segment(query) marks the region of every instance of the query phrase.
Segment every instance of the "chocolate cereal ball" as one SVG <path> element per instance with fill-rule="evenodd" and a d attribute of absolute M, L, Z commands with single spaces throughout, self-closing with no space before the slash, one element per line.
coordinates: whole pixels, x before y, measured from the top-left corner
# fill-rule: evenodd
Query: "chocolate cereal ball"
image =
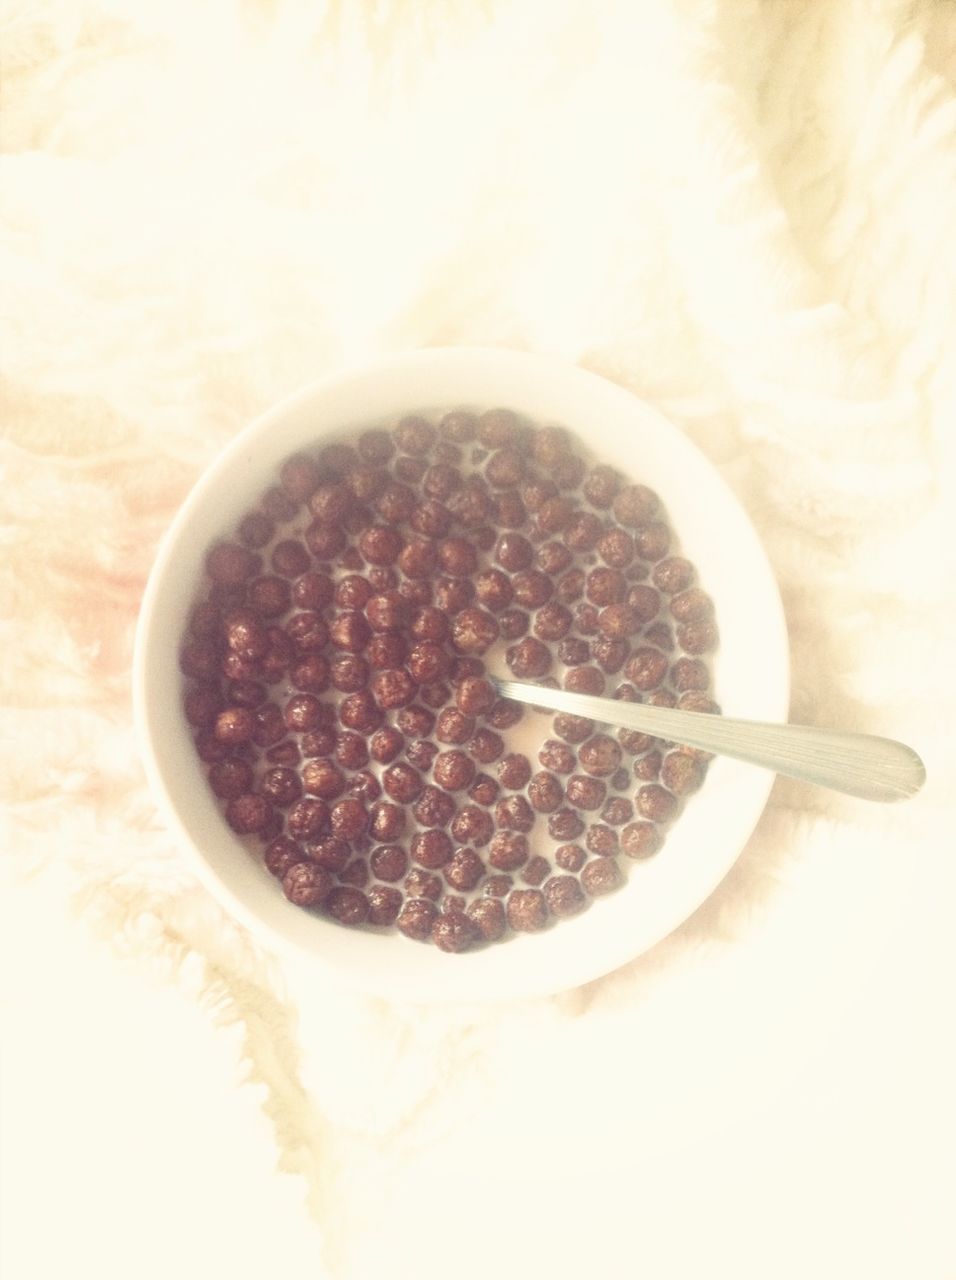
<path fill-rule="evenodd" d="M 401 892 L 394 888 L 383 885 L 374 885 L 367 890 L 368 910 L 367 923 L 374 926 L 385 927 L 395 923 L 404 900 Z"/>
<path fill-rule="evenodd" d="M 282 878 L 283 892 L 288 899 L 297 905 L 307 907 L 315 906 L 324 901 L 332 889 L 334 882 L 332 875 L 322 867 L 307 861 L 300 861 L 289 866 Z"/>
<path fill-rule="evenodd" d="M 426 785 L 411 807 L 413 815 L 420 826 L 428 828 L 446 827 L 456 813 L 456 807 L 453 798 L 446 792 L 430 785 Z"/>
<path fill-rule="evenodd" d="M 433 775 L 437 783 L 446 790 L 454 792 L 466 789 L 474 778 L 476 770 L 474 763 L 465 752 L 458 750 L 451 750 L 440 753 L 435 760 L 433 767 Z"/>
<path fill-rule="evenodd" d="M 548 912 L 555 917 L 566 917 L 579 913 L 587 904 L 587 899 L 576 877 L 571 874 L 551 877 L 542 887 Z"/>
<path fill-rule="evenodd" d="M 477 803 L 489 806 L 494 803 L 498 796 L 500 789 L 498 782 L 487 774 L 478 773 L 468 791 L 469 797 Z"/>
<path fill-rule="evenodd" d="M 370 868 L 374 876 L 381 881 L 395 882 L 401 879 L 406 873 L 408 866 L 408 860 L 405 852 L 399 845 L 382 845 L 373 849 L 370 858 Z"/>
<path fill-rule="evenodd" d="M 526 637 L 506 651 L 505 658 L 508 666 L 517 679 L 536 679 L 547 674 L 552 664 L 551 652 L 543 642 L 533 637 Z"/>
<path fill-rule="evenodd" d="M 382 784 L 387 794 L 399 804 L 410 804 L 418 795 L 422 789 L 423 783 L 418 770 L 407 764 L 399 762 L 386 769 L 382 776 Z"/>
<path fill-rule="evenodd" d="M 548 830 L 552 839 L 563 842 L 576 841 L 585 829 L 585 824 L 578 813 L 569 807 L 560 808 L 549 815 L 548 822 Z"/>
<path fill-rule="evenodd" d="M 527 757 L 520 753 L 509 753 L 504 756 L 497 765 L 497 777 L 501 785 L 510 790 L 522 790 L 529 782 L 531 775 L 531 766 Z"/>
<path fill-rule="evenodd" d="M 580 881 L 584 890 L 592 897 L 602 895 L 612 891 L 622 883 L 622 875 L 615 859 L 608 857 L 598 857 L 587 864 L 581 872 Z"/>
<path fill-rule="evenodd" d="M 609 776 L 620 766 L 622 755 L 620 745 L 606 734 L 596 734 L 581 745 L 577 754 L 582 768 L 590 776 L 603 778 Z"/>
<path fill-rule="evenodd" d="M 600 808 L 604 802 L 606 794 L 606 786 L 600 779 L 576 773 L 569 778 L 566 787 L 567 803 L 575 808 L 590 811 Z"/>
<path fill-rule="evenodd" d="M 366 894 L 356 887 L 346 885 L 333 888 L 328 894 L 325 900 L 325 906 L 328 911 L 339 923 L 354 927 L 364 923 L 368 917 L 370 904 Z"/>
<path fill-rule="evenodd" d="M 444 869 L 445 878 L 452 887 L 460 892 L 469 892 L 478 886 L 485 873 L 484 863 L 477 853 L 468 846 L 456 850 Z"/>
<path fill-rule="evenodd" d="M 226 819 L 232 829 L 243 836 L 265 831 L 273 815 L 273 808 L 264 796 L 245 793 L 227 802 Z"/>
<path fill-rule="evenodd" d="M 553 774 L 545 770 L 535 773 L 528 784 L 528 796 L 531 804 L 536 811 L 544 813 L 553 813 L 563 802 L 565 797 L 564 788 L 558 778 Z"/>
<path fill-rule="evenodd" d="M 545 928 L 548 917 L 547 903 L 544 895 L 539 889 L 528 889 L 524 890 L 514 889 L 508 896 L 506 908 L 508 925 L 515 931 L 536 932 Z"/>
<path fill-rule="evenodd" d="M 481 940 L 482 934 L 476 922 L 462 910 L 442 912 L 432 925 L 431 939 L 439 949 L 446 952 L 455 953 L 467 950 Z"/>
<path fill-rule="evenodd" d="M 498 636 L 498 625 L 493 616 L 485 610 L 476 606 L 471 606 L 461 610 L 452 620 L 452 642 L 459 652 L 479 655 L 485 652 Z"/>
<path fill-rule="evenodd" d="M 387 842 L 397 840 L 404 830 L 406 825 L 406 809 L 402 806 L 398 806 L 387 801 L 382 801 L 373 805 L 369 818 L 369 832 L 373 839 Z"/>
<path fill-rule="evenodd" d="M 471 903 L 466 909 L 466 914 L 477 926 L 484 941 L 491 942 L 499 940 L 504 934 L 506 926 L 505 910 L 501 902 L 494 898 L 484 898 Z"/>
<path fill-rule="evenodd" d="M 526 836 L 517 832 L 499 830 L 493 837 L 489 848 L 488 861 L 491 866 L 500 871 L 512 871 L 523 865 L 529 857 L 529 848 Z"/>
<path fill-rule="evenodd" d="M 484 846 L 492 837 L 494 830 L 494 824 L 490 814 L 476 804 L 468 804 L 462 807 L 451 822 L 450 830 L 454 840 L 463 845 Z"/>
<path fill-rule="evenodd" d="M 620 837 L 620 847 L 623 853 L 632 858 L 639 859 L 650 857 L 660 849 L 662 842 L 662 837 L 658 828 L 653 822 L 645 821 L 640 821 L 629 824 L 622 829 Z"/>
<path fill-rule="evenodd" d="M 293 803 L 289 811 L 286 822 L 287 832 L 293 839 L 308 842 L 317 840 L 326 830 L 329 816 L 329 809 L 325 802 L 318 798 L 304 797 Z"/>
<path fill-rule="evenodd" d="M 674 750 L 666 754 L 663 759 L 660 772 L 661 782 L 678 797 L 686 796 L 697 790 L 703 782 L 704 768 L 699 760 L 680 750 Z"/>
<path fill-rule="evenodd" d="M 555 862 L 558 867 L 569 872 L 578 872 L 586 861 L 586 852 L 581 846 L 573 844 L 565 844 L 560 846 L 555 850 L 554 857 Z"/>
<path fill-rule="evenodd" d="M 453 848 L 451 838 L 442 830 L 436 828 L 417 833 L 412 839 L 410 849 L 412 859 L 421 866 L 431 870 L 437 870 L 444 866 L 452 856 Z"/>
<path fill-rule="evenodd" d="M 635 802 L 638 813 L 643 817 L 657 823 L 666 823 L 673 817 L 677 807 L 677 802 L 674 796 L 662 786 L 653 783 L 642 787 L 638 790 Z"/>
<path fill-rule="evenodd" d="M 260 792 L 270 803 L 278 808 L 286 808 L 302 795 L 302 783 L 299 775 L 295 770 L 285 767 L 276 767 L 265 772 L 260 785 Z"/>

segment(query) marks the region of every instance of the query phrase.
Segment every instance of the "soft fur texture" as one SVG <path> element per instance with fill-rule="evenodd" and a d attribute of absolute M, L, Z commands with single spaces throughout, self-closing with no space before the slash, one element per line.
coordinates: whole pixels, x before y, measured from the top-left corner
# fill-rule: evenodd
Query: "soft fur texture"
<path fill-rule="evenodd" d="M 70 867 L 79 910 L 122 953 L 161 966 L 220 1021 L 242 1023 L 251 1077 L 264 1083 L 282 1168 L 304 1174 L 332 1268 L 370 1277 L 403 1258 L 428 1277 L 461 1248 L 459 1276 L 540 1274 L 946 1277 L 956 1264 L 944 1225 L 953 1176 L 952 1050 L 935 1017 L 951 1001 L 953 639 L 956 568 L 956 20 L 947 2 L 709 0 L 219 0 L 194 6 L 161 0 L 7 0 L 3 9 L 3 321 L 2 560 L 4 845 L 20 870 L 54 858 Z M 272 960 L 192 882 L 158 819 L 136 759 L 128 692 L 132 632 L 156 541 L 201 468 L 252 414 L 322 371 L 384 351 L 463 341 L 555 352 L 624 384 L 671 416 L 721 468 L 759 527 L 781 583 L 793 641 L 794 719 L 891 734 L 921 749 L 931 778 L 917 802 L 887 810 L 779 781 L 758 832 L 722 887 L 677 934 L 625 969 L 577 993 L 516 1007 L 432 1012 L 384 1006 L 317 986 L 313 976 Z M 833 1097 L 801 1091 L 801 1074 L 826 1054 Z"/>

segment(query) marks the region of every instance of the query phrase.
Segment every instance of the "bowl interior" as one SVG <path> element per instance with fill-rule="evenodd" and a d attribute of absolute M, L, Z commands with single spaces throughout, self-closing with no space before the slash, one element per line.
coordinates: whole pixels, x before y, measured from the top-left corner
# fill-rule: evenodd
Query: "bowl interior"
<path fill-rule="evenodd" d="M 280 949 L 289 945 L 341 980 L 379 995 L 412 1000 L 478 1000 L 542 994 L 582 984 L 633 958 L 670 932 L 705 899 L 729 869 L 759 818 L 773 775 L 730 760 L 715 759 L 699 792 L 689 800 L 656 858 L 627 866 L 627 885 L 580 915 L 538 935 L 519 935 L 499 945 L 453 957 L 394 935 L 349 930 L 294 906 L 227 826 L 204 778 L 182 710 L 178 644 L 201 579 L 204 553 L 212 541 L 228 533 L 273 479 L 280 461 L 297 449 L 394 421 L 404 413 L 507 406 L 537 422 L 562 424 L 578 436 L 592 454 L 659 492 L 683 554 L 697 566 L 701 583 L 714 600 L 721 638 L 713 663 L 715 694 L 725 714 L 766 721 L 787 718 L 790 661 L 778 589 L 753 528 L 719 474 L 669 422 L 626 391 L 592 374 L 547 359 L 498 350 L 455 348 L 423 351 L 322 380 L 282 402 L 247 427 L 205 473 L 178 514 L 160 549 L 143 602 L 137 637 L 134 692 L 143 755 L 156 795 L 198 874 L 229 911 Z M 546 737 L 551 720 L 540 719 Z"/>

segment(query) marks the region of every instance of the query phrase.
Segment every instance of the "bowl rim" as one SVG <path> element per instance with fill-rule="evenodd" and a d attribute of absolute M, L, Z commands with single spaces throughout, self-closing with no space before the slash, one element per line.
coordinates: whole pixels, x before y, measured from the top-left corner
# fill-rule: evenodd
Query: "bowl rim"
<path fill-rule="evenodd" d="M 712 893 L 736 861 L 764 811 L 774 774 L 726 760 L 714 760 L 707 775 L 722 774 L 733 801 L 725 826 L 727 850 L 685 896 L 681 907 L 664 911 L 654 927 L 645 929 L 635 950 L 625 937 L 583 961 L 542 965 L 532 961 L 503 981 L 500 962 L 494 968 L 494 981 L 483 982 L 474 965 L 463 981 L 450 981 L 446 972 L 436 984 L 407 977 L 402 965 L 345 967 L 315 943 L 307 945 L 251 906 L 247 896 L 215 869 L 197 841 L 197 822 L 184 820 L 161 741 L 163 728 L 153 693 L 162 664 L 156 627 L 173 592 L 182 544 L 198 514 L 235 468 L 253 462 L 251 444 L 295 421 L 296 415 L 350 392 L 359 396 L 374 383 L 436 379 L 440 383 L 489 381 L 488 405 L 508 402 L 495 391 L 495 382 L 561 385 L 593 403 L 656 432 L 713 500 L 747 558 L 759 602 L 766 695 L 755 718 L 786 719 L 790 693 L 789 645 L 782 601 L 766 552 L 750 519 L 722 475 L 697 446 L 660 412 L 625 388 L 593 372 L 557 358 L 494 347 L 429 347 L 349 366 L 311 381 L 259 413 L 220 451 L 199 477 L 160 541 L 143 597 L 136 629 L 133 665 L 133 702 L 137 740 L 153 796 L 196 876 L 229 913 L 283 956 L 307 957 L 332 980 L 374 995 L 411 1002 L 472 1002 L 546 995 L 590 982 L 644 953 L 680 925 Z M 546 938 L 572 929 L 579 920 L 606 914 L 608 927 L 625 923 L 621 912 L 607 909 L 626 894 L 622 890 L 557 930 L 511 938 L 506 947 L 485 949 L 449 960 L 432 948 L 401 941 L 443 966 L 522 947 L 525 957 Z M 350 938 L 378 936 L 321 921 L 324 926 Z M 416 411 L 413 401 L 393 407 L 391 419 Z M 690 815 L 693 800 L 668 837 L 668 846 Z M 339 421 L 315 439 L 349 430 Z M 269 468 L 258 470 L 260 491 L 268 482 Z M 317 918 L 286 903 L 297 915 L 318 924 Z M 662 494 L 669 515 L 674 494 Z M 683 532 L 679 519 L 670 519 L 679 538 Z M 366 426 L 383 415 L 370 412 Z M 276 885 L 260 867 L 254 871 Z"/>

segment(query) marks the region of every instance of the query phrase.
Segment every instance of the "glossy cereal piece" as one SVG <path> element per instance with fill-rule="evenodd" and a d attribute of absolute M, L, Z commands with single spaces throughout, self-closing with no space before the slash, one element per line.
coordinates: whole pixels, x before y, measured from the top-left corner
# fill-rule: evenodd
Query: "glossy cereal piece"
<path fill-rule="evenodd" d="M 288 833 L 293 839 L 309 842 L 317 840 L 326 830 L 329 818 L 329 808 L 323 800 L 316 797 L 303 797 L 295 802 L 290 808 L 286 823 Z"/>
<path fill-rule="evenodd" d="M 521 870 L 520 879 L 525 883 L 538 888 L 551 873 L 551 866 L 547 859 L 540 855 L 536 855 L 531 857 Z"/>
<path fill-rule="evenodd" d="M 480 856 L 471 847 L 463 847 L 455 850 L 450 860 L 444 868 L 444 875 L 449 884 L 458 891 L 466 893 L 476 888 L 485 874 L 485 866 Z"/>
<path fill-rule="evenodd" d="M 565 918 L 577 914 L 587 906 L 587 898 L 577 878 L 573 875 L 559 875 L 548 879 L 542 887 L 549 915 L 559 918 Z"/>
<path fill-rule="evenodd" d="M 662 759 L 662 753 L 658 750 L 650 750 L 636 760 L 633 765 L 633 773 L 635 778 L 642 781 L 654 782 L 659 776 Z"/>
<path fill-rule="evenodd" d="M 465 714 L 456 707 L 445 707 L 438 715 L 435 728 L 435 735 L 440 743 L 460 745 L 466 742 L 474 734 L 476 727 L 476 721 L 474 716 Z"/>
<path fill-rule="evenodd" d="M 240 586 L 257 573 L 261 566 L 261 558 L 244 545 L 224 541 L 213 546 L 206 556 L 205 563 L 206 572 L 212 582 L 226 586 Z"/>
<path fill-rule="evenodd" d="M 260 784 L 260 792 L 273 805 L 278 808 L 285 808 L 302 796 L 302 784 L 299 774 L 293 769 L 281 766 L 267 770 Z"/>
<path fill-rule="evenodd" d="M 408 869 L 408 861 L 407 856 L 403 848 L 397 845 L 380 845 L 373 849 L 370 858 L 370 868 L 373 875 L 380 880 L 390 882 L 395 882 L 401 879 L 406 873 Z"/>
<path fill-rule="evenodd" d="M 370 733 L 380 725 L 383 717 L 380 709 L 377 705 L 371 692 L 367 689 L 345 696 L 339 706 L 339 719 L 344 726 L 362 733 Z"/>
<path fill-rule="evenodd" d="M 623 529 L 613 528 L 604 531 L 595 542 L 595 550 L 602 561 L 610 569 L 620 571 L 632 564 L 635 556 L 635 547 L 634 538 Z"/>
<path fill-rule="evenodd" d="M 324 905 L 331 916 L 340 923 L 352 927 L 358 926 L 366 921 L 370 907 L 369 900 L 362 890 L 352 886 L 345 885 L 335 887 L 329 892 Z"/>
<path fill-rule="evenodd" d="M 578 844 L 563 844 L 554 851 L 554 859 L 557 866 L 565 871 L 576 873 L 582 868 L 586 860 L 585 850 Z"/>
<path fill-rule="evenodd" d="M 482 886 L 482 893 L 485 898 L 504 898 L 513 886 L 513 877 L 507 874 L 500 873 L 487 876 Z"/>
<path fill-rule="evenodd" d="M 451 838 L 441 829 L 430 829 L 418 833 L 411 839 L 410 850 L 412 861 L 430 870 L 441 869 L 449 860 L 454 852 Z"/>
<path fill-rule="evenodd" d="M 253 772 L 249 763 L 245 760 L 233 757 L 228 757 L 210 764 L 208 779 L 212 790 L 219 798 L 232 800 L 252 790 L 253 783 Z"/>
<path fill-rule="evenodd" d="M 536 679 L 547 674 L 552 666 L 551 652 L 543 642 L 533 637 L 526 637 L 506 651 L 505 660 L 513 675 L 518 679 Z"/>
<path fill-rule="evenodd" d="M 559 659 L 565 666 L 575 666 L 586 665 L 591 659 L 591 643 L 578 637 L 569 636 L 558 643 L 557 654 Z M 572 615 L 568 612 L 569 619 L 573 621 Z"/>
<path fill-rule="evenodd" d="M 600 733 L 589 738 L 579 747 L 578 758 L 584 772 L 594 777 L 605 778 L 612 774 L 621 764 L 622 754 L 620 745 L 612 738 L 606 734 Z"/>
<path fill-rule="evenodd" d="M 665 755 L 662 762 L 660 774 L 661 781 L 674 795 L 681 797 L 691 794 L 701 786 L 704 776 L 704 768 L 701 762 L 682 750 L 674 750 Z"/>
<path fill-rule="evenodd" d="M 565 790 L 568 804 L 577 809 L 592 811 L 601 807 L 606 797 L 606 785 L 602 780 L 582 774 L 574 774 L 568 779 Z"/>
<path fill-rule="evenodd" d="M 250 793 L 244 793 L 228 802 L 225 816 L 230 827 L 239 834 L 246 835 L 261 832 L 266 828 L 272 817 L 273 808 L 265 797 Z"/>
<path fill-rule="evenodd" d="M 599 696 L 603 694 L 606 682 L 603 672 L 595 666 L 588 665 L 571 668 L 565 672 L 562 680 L 563 688 L 569 691 L 594 696 Z"/>
<path fill-rule="evenodd" d="M 489 806 L 495 802 L 498 797 L 500 790 L 498 782 L 486 773 L 478 773 L 468 791 L 469 797 L 478 804 Z"/>
<path fill-rule="evenodd" d="M 538 751 L 538 761 L 545 769 L 560 774 L 572 773 L 576 765 L 576 754 L 567 744 L 556 739 L 547 739 Z"/>
<path fill-rule="evenodd" d="M 667 790 L 658 784 L 653 783 L 639 788 L 635 800 L 636 810 L 641 816 L 651 821 L 659 823 L 667 823 L 674 815 L 677 808 L 677 799 Z"/>
<path fill-rule="evenodd" d="M 494 831 L 494 825 L 491 815 L 477 804 L 469 804 L 462 807 L 451 822 L 450 830 L 454 840 L 461 844 L 467 844 L 480 847 L 488 843 Z"/>
<path fill-rule="evenodd" d="M 213 732 L 216 739 L 225 746 L 232 747 L 240 746 L 252 740 L 256 724 L 254 712 L 245 707 L 231 707 L 220 712 L 215 719 Z"/>
<path fill-rule="evenodd" d="M 577 812 L 571 808 L 563 807 L 550 814 L 548 820 L 548 830 L 552 839 L 563 842 L 570 842 L 578 839 L 585 829 L 585 823 Z"/>
<path fill-rule="evenodd" d="M 508 790 L 522 790 L 528 783 L 531 777 L 531 765 L 527 757 L 521 753 L 508 753 L 499 761 L 496 771 L 499 783 Z"/>
<path fill-rule="evenodd" d="M 630 822 L 633 816 L 633 804 L 628 798 L 621 796 L 609 798 L 601 812 L 601 820 L 614 828 Z M 617 770 L 610 780 L 613 786 L 617 775 Z M 628 784 L 625 770 L 624 785 Z"/>
<path fill-rule="evenodd" d="M 476 924 L 484 941 L 489 942 L 498 941 L 504 934 L 506 927 L 506 919 L 504 907 L 497 898 L 482 898 L 470 904 L 466 909 L 466 915 Z"/>
<path fill-rule="evenodd" d="M 397 726 L 406 737 L 413 738 L 426 738 L 434 728 L 436 716 L 427 708 L 416 704 L 398 710 L 396 717 Z"/>
<path fill-rule="evenodd" d="M 508 896 L 506 910 L 508 925 L 517 932 L 538 932 L 546 927 L 548 919 L 548 909 L 544 894 L 539 889 L 514 889 Z"/>
<path fill-rule="evenodd" d="M 686 591 L 694 583 L 695 573 L 693 566 L 683 557 L 672 556 L 661 560 L 653 567 L 652 578 L 654 585 L 667 594 L 674 595 Z"/>
<path fill-rule="evenodd" d="M 282 886 L 285 896 L 296 905 L 310 907 L 318 905 L 327 898 L 334 885 L 333 876 L 322 867 L 307 861 L 298 861 L 288 867 L 282 878 Z"/>
<path fill-rule="evenodd" d="M 656 494 L 644 485 L 632 484 L 623 487 L 614 498 L 612 504 L 612 512 L 618 523 L 629 529 L 644 524 L 654 516 L 659 508 L 659 501 Z"/>
<path fill-rule="evenodd" d="M 282 880 L 289 868 L 297 863 L 309 861 L 302 845 L 290 839 L 286 836 L 280 835 L 269 842 L 264 851 L 264 864 L 271 875 Z"/>
<path fill-rule="evenodd" d="M 471 606 L 461 610 L 452 620 L 452 642 L 459 652 L 479 655 L 485 652 L 498 636 L 498 625 L 494 617 L 484 609 L 476 606 Z"/>
<path fill-rule="evenodd" d="M 595 725 L 592 720 L 564 713 L 557 713 L 553 719 L 552 726 L 557 737 L 570 744 L 576 745 L 582 742 L 594 732 Z"/>
<path fill-rule="evenodd" d="M 494 556 L 496 562 L 508 573 L 513 573 L 530 568 L 533 562 L 534 550 L 531 543 L 522 534 L 509 531 L 500 536 L 496 545 Z"/>
<path fill-rule="evenodd" d="M 556 776 L 552 773 L 545 770 L 534 774 L 528 785 L 528 797 L 532 806 L 537 812 L 546 813 L 553 813 L 564 802 L 565 796 L 564 787 Z"/>
<path fill-rule="evenodd" d="M 438 828 L 447 826 L 456 813 L 455 802 L 451 796 L 437 787 L 426 785 L 412 806 L 413 816 L 420 826 L 428 828 Z"/>
<path fill-rule="evenodd" d="M 393 841 L 399 838 L 406 828 L 406 811 L 404 806 L 399 806 L 386 801 L 382 801 L 372 805 L 369 817 L 369 832 L 373 839 L 384 842 Z"/>
<path fill-rule="evenodd" d="M 701 659 L 682 656 L 671 665 L 669 676 L 670 683 L 678 693 L 706 691 L 709 687 L 710 681 L 710 675 L 708 667 Z"/>
<path fill-rule="evenodd" d="M 494 812 L 496 825 L 500 831 L 509 831 L 528 832 L 533 828 L 535 821 L 535 813 L 525 796 L 517 795 L 506 796 L 496 803 Z"/>
<path fill-rule="evenodd" d="M 334 597 L 334 585 L 330 575 L 320 571 L 303 572 L 293 583 L 291 590 L 293 603 L 301 610 L 311 612 L 321 611 L 331 603 Z"/>
<path fill-rule="evenodd" d="M 677 642 L 687 654 L 698 655 L 712 651 L 717 646 L 718 634 L 716 626 L 712 621 L 700 621 L 683 624 L 677 627 Z"/>
<path fill-rule="evenodd" d="M 481 932 L 476 922 L 462 911 L 443 911 L 433 923 L 431 934 L 431 939 L 440 950 L 450 953 L 458 953 L 469 949 L 481 940 Z"/>
<path fill-rule="evenodd" d="M 403 895 L 399 890 L 393 887 L 382 885 L 373 885 L 367 890 L 368 908 L 367 923 L 374 926 L 385 927 L 393 925 L 396 921 L 404 900 Z"/>
<path fill-rule="evenodd" d="M 499 698 L 485 715 L 485 721 L 487 725 L 497 730 L 505 730 L 514 726 L 523 718 L 525 708 L 521 703 L 505 698 Z"/>
<path fill-rule="evenodd" d="M 640 821 L 627 824 L 620 833 L 620 850 L 630 858 L 638 860 L 653 856 L 661 847 L 663 840 L 659 829 L 652 821 Z"/>
<path fill-rule="evenodd" d="M 498 759 L 504 753 L 504 742 L 500 735 L 490 729 L 482 728 L 475 733 L 467 745 L 468 752 L 478 763 L 489 764 Z"/>
<path fill-rule="evenodd" d="M 490 844 L 488 856 L 489 865 L 499 871 L 513 871 L 520 867 L 529 859 L 529 847 L 527 837 L 519 832 L 499 830 L 493 837 Z"/>
<path fill-rule="evenodd" d="M 588 827 L 585 837 L 585 844 L 589 852 L 602 856 L 614 856 L 619 850 L 619 840 L 617 832 L 612 828 L 602 823 L 595 823 Z"/>

